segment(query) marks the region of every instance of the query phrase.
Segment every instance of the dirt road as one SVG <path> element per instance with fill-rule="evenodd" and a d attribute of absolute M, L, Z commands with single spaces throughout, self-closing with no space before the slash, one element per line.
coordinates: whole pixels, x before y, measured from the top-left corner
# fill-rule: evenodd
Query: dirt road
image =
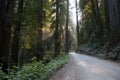
<path fill-rule="evenodd" d="M 114 63 L 109 61 L 103 60 L 96 58 L 80 54 L 79 54 L 72 52 L 70 54 L 70 59 L 69 63 L 64 66 L 64 67 L 54 74 L 53 75 L 49 80 L 120 80 L 120 64 Z"/>

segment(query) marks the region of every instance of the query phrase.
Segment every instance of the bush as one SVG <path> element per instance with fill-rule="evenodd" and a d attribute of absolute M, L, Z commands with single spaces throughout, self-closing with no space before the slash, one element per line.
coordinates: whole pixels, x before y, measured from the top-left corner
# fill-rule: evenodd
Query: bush
<path fill-rule="evenodd" d="M 1 69 L 3 68 L 1 66 L 0 69 L 0 80 L 1 80 L 7 76 L 3 73 Z"/>
<path fill-rule="evenodd" d="M 1 70 L 0 75 L 0 80 L 4 79 L 5 77 L 9 80 L 45 80 L 54 72 L 59 68 L 63 66 L 68 60 L 68 56 L 66 55 L 62 55 L 60 56 L 55 59 L 50 61 L 49 63 L 45 64 L 42 62 L 38 62 L 34 60 L 33 61 L 32 63 L 28 64 L 23 66 L 21 70 L 17 71 L 13 70 L 10 71 L 9 75 L 4 75 L 4 74 Z"/>

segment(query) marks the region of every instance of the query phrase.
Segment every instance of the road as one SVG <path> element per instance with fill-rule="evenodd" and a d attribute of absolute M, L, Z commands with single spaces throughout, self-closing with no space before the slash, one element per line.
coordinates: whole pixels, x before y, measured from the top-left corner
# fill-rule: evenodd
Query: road
<path fill-rule="evenodd" d="M 105 60 L 103 60 L 89 56 L 84 55 L 75 53 L 73 52 L 71 52 L 70 55 L 70 62 L 67 64 L 61 69 L 50 78 L 50 80 L 120 80 L 120 64 L 113 62 Z"/>

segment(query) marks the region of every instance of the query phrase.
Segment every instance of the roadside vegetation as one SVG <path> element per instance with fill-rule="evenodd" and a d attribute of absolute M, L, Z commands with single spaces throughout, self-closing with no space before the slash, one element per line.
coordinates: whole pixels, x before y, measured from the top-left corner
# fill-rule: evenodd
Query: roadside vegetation
<path fill-rule="evenodd" d="M 5 80 L 3 79 L 12 80 L 46 80 L 55 72 L 60 68 L 64 66 L 68 61 L 69 59 L 68 55 L 67 55 L 64 54 L 60 55 L 54 59 L 47 63 L 45 63 L 42 61 L 38 62 L 37 60 L 36 62 L 36 58 L 33 58 L 31 63 L 30 63 L 23 65 L 23 66 L 22 68 L 14 67 L 14 69 L 10 69 L 8 70 L 8 74 L 6 74 L 0 70 L 0 80 Z"/>

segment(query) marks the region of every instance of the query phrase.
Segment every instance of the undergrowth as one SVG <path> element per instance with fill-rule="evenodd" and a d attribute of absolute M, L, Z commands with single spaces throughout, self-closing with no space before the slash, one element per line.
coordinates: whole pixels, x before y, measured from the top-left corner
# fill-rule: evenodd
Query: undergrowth
<path fill-rule="evenodd" d="M 32 63 L 27 64 L 22 67 L 22 69 L 19 69 L 19 67 L 17 72 L 16 69 L 13 69 L 9 71 L 9 74 L 6 74 L 2 72 L 2 70 L 0 70 L 0 80 L 5 80 L 3 79 L 7 80 L 5 79 L 10 80 L 47 80 L 51 75 L 53 73 L 65 64 L 67 63 L 69 58 L 68 59 L 68 55 L 61 55 L 59 56 L 55 59 L 50 61 L 49 63 L 45 64 L 42 62 L 37 62 L 34 58 L 32 62 Z M 0 68 L 1 69 L 1 66 Z"/>

